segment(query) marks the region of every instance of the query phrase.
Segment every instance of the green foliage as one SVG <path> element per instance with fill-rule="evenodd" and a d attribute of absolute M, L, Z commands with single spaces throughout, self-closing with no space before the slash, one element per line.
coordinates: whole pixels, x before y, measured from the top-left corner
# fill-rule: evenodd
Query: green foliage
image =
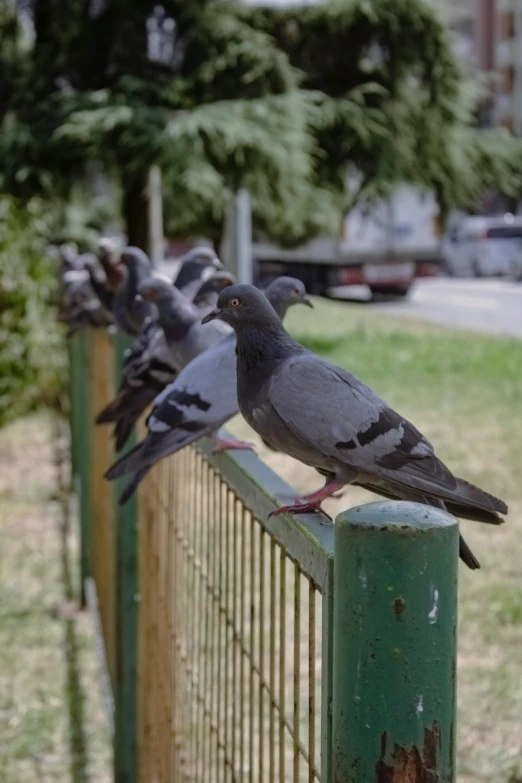
<path fill-rule="evenodd" d="M 433 6 L 423 0 L 334 0 L 300 8 L 260 8 L 225 0 L 164 0 L 159 18 L 155 0 L 105 0 L 95 15 L 89 0 L 34 0 L 35 39 L 29 49 L 12 17 L 0 16 L 8 43 L 0 55 L 10 89 L 0 94 L 0 186 L 24 200 L 36 193 L 65 197 L 72 182 L 82 175 L 87 161 L 98 160 L 126 192 L 152 163 L 160 163 L 164 175 L 167 231 L 178 235 L 197 234 L 219 239 L 227 202 L 240 185 L 251 189 L 256 228 L 290 244 L 332 229 L 341 210 L 382 195 L 398 182 L 412 182 L 435 191 L 445 213 L 452 207 L 472 209 L 486 189 L 494 188 L 513 196 L 521 190 L 522 145 L 505 131 L 481 133 L 474 126 L 475 103 L 463 84 L 446 29 Z M 161 30 L 166 19 L 169 24 L 161 56 L 150 57 L 147 31 L 153 22 Z"/>
<path fill-rule="evenodd" d="M 347 191 L 344 205 L 347 210 L 356 202 L 367 201 L 386 194 L 398 182 L 410 182 L 435 191 L 444 214 L 454 207 L 468 210 L 476 207 L 485 190 L 494 189 L 511 196 L 520 194 L 522 183 L 522 143 L 506 130 L 481 131 L 476 126 L 475 115 L 480 95 L 477 89 L 464 82 L 451 48 L 449 34 L 434 5 L 416 0 L 330 0 L 326 3 L 299 8 L 252 8 L 249 12 L 252 23 L 272 35 L 289 57 L 291 63 L 303 73 L 303 88 L 320 91 L 324 96 L 322 124 L 315 129 L 320 152 L 316 169 L 318 182 L 336 185 L 339 191 L 344 187 L 347 173 L 358 186 Z"/>
<path fill-rule="evenodd" d="M 0 346 L 0 425 L 44 403 L 53 406 L 59 404 L 64 384 L 65 358 L 62 329 L 56 322 L 55 313 L 49 302 L 55 297 L 56 275 L 55 265 L 47 252 L 46 236 L 49 228 L 42 205 L 34 201 L 23 208 L 11 198 L 1 197 L 0 202 Z"/>

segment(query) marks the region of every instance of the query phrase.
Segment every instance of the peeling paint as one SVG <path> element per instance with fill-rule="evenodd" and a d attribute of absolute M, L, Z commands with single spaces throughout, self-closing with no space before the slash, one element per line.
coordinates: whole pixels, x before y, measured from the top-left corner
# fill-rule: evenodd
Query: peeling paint
<path fill-rule="evenodd" d="M 375 768 L 375 777 L 376 783 L 436 783 L 440 780 L 437 768 L 437 750 L 439 746 L 440 734 L 436 723 L 434 726 L 424 731 L 424 747 L 420 750 L 416 745 L 405 747 L 395 744 L 390 758 L 386 759 L 388 738 L 385 731 L 381 737 L 381 756 Z"/>
<path fill-rule="evenodd" d="M 406 606 L 404 599 L 400 596 L 394 600 L 393 605 L 394 611 L 397 616 L 400 616 L 404 610 Z"/>
<path fill-rule="evenodd" d="M 417 714 L 419 714 L 423 713 L 424 709 L 423 704 L 423 695 L 420 695 L 416 709 Z"/>
<path fill-rule="evenodd" d="M 432 586 L 431 591 L 433 603 L 432 607 L 428 615 L 428 619 L 430 624 L 434 624 L 438 618 L 438 613 L 439 591 Z"/>

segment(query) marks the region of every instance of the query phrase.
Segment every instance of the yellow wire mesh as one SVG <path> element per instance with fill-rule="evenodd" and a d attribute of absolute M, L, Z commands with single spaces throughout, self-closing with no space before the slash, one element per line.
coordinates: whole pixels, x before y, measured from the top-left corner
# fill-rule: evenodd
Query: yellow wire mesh
<path fill-rule="evenodd" d="M 192 447 L 156 465 L 142 485 L 140 505 L 140 535 L 139 734 L 140 782 L 145 783 L 177 783 L 182 781 L 280 783 L 320 780 L 321 595 L 258 519 L 254 518 L 201 453 Z"/>
<path fill-rule="evenodd" d="M 93 577 L 95 583 L 106 657 L 111 681 L 115 678 L 115 543 L 115 517 L 112 485 L 104 479 L 103 475 L 114 459 L 109 428 L 95 426 L 93 421 L 91 431 L 91 459 L 90 484 L 92 519 L 92 545 L 91 560 Z M 112 399 L 114 392 L 114 362 L 113 343 L 111 338 L 104 330 L 90 330 L 89 369 L 89 396 L 91 420 Z"/>
<path fill-rule="evenodd" d="M 139 622 L 138 633 L 138 737 L 139 779 L 141 783 L 223 782 L 276 783 L 320 781 L 321 647 L 322 596 L 260 520 L 255 518 L 199 450 L 189 448 L 155 466 L 138 491 Z M 92 531 L 92 564 L 108 666 L 113 683 L 115 676 L 115 516 L 113 488 L 102 476 L 114 458 L 109 427 L 93 427 L 91 459 Z M 89 397 L 92 417 L 112 398 L 115 390 L 113 342 L 106 333 L 98 329 L 90 334 Z M 145 434 L 140 424 L 138 438 Z"/>

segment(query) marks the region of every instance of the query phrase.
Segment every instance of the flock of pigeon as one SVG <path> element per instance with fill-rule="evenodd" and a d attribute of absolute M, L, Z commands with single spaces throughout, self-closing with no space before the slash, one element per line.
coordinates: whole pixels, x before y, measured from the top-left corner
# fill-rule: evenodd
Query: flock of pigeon
<path fill-rule="evenodd" d="M 406 419 L 394 411 L 356 377 L 317 356 L 292 339 L 281 323 L 289 307 L 297 303 L 313 306 L 301 281 L 286 276 L 275 279 L 264 292 L 250 285 L 237 285 L 212 249 L 198 246 L 182 257 L 173 282 L 154 272 L 146 253 L 129 246 L 121 252 L 108 240 L 101 240 L 98 255 L 77 256 L 68 248 L 62 248 L 62 289 L 60 317 L 72 329 L 113 324 L 135 339 L 126 357 L 118 394 L 95 419 L 98 424 L 113 423 L 116 451 L 124 446 L 137 420 L 152 405 L 146 437 L 114 463 L 105 474 L 109 481 L 130 474 L 130 479 L 118 502 L 125 503 L 154 463 L 205 436 L 214 438 L 216 450 L 252 448 L 251 444 L 217 438 L 218 429 L 239 411 L 268 447 L 315 468 L 326 480 L 323 488 L 271 513 L 321 511 L 320 503 L 350 483 L 391 499 L 414 501 L 448 510 L 457 517 L 498 525 L 508 510 L 504 502 L 456 476 L 435 456 L 431 443 Z M 461 535 L 459 554 L 469 568 L 481 567 Z"/>

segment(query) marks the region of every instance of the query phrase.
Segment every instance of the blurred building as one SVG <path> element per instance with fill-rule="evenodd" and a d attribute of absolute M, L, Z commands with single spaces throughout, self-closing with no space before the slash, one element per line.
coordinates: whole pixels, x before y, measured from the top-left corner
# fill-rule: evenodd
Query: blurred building
<path fill-rule="evenodd" d="M 463 64 L 466 72 L 471 75 L 479 71 L 492 71 L 494 67 L 495 33 L 495 4 L 497 0 L 445 0 L 443 7 L 444 16 L 453 34 L 454 42 L 454 50 Z"/>
<path fill-rule="evenodd" d="M 496 0 L 495 33 L 496 31 L 495 64 L 498 75 L 498 82 L 495 109 L 495 118 L 497 123 L 509 128 L 519 135 L 522 135 L 522 0 Z"/>
<path fill-rule="evenodd" d="M 522 136 L 522 0 L 446 0 L 444 8 L 446 20 L 454 35 L 454 49 L 463 64 L 465 72 L 472 77 L 482 73 L 492 75 L 490 97 L 484 101 L 478 115 L 481 126 L 502 125 Z"/>

